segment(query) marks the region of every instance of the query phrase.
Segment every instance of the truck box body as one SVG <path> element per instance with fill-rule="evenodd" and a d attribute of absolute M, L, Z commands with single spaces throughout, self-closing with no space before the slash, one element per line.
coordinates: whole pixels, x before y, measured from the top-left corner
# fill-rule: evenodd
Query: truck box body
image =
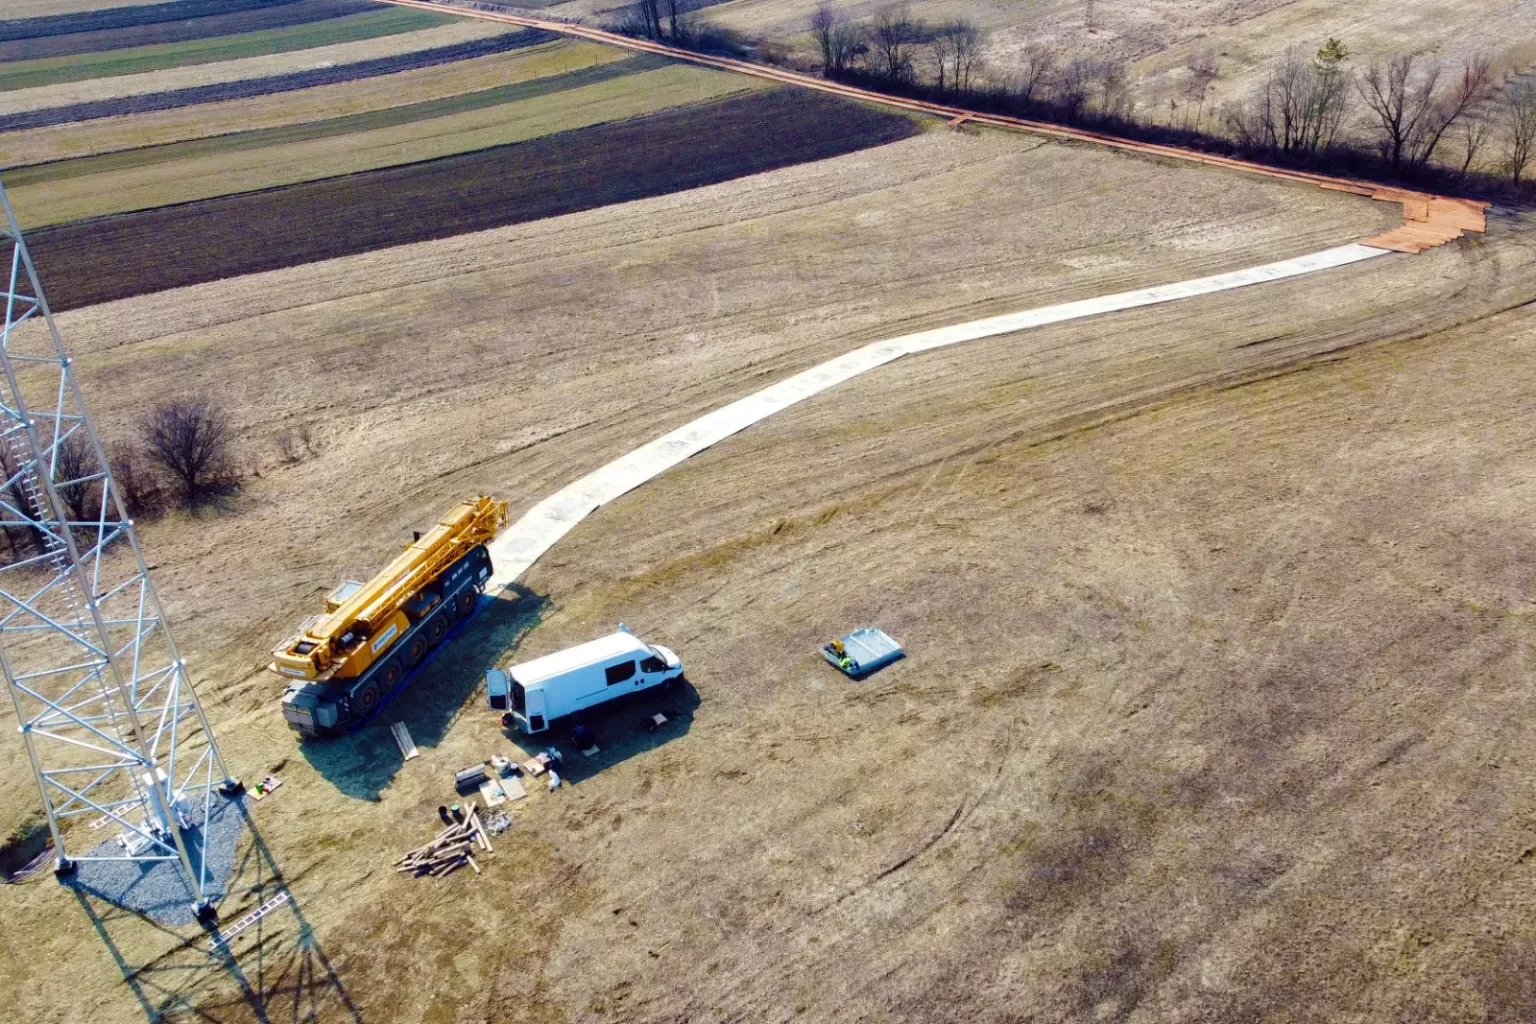
<path fill-rule="evenodd" d="M 546 731 L 553 720 L 602 704 L 626 694 L 653 688 L 681 677 L 684 671 L 679 657 L 666 647 L 646 643 L 622 629 L 616 633 L 510 668 L 506 673 L 510 680 L 511 713 L 519 731 L 530 734 Z"/>

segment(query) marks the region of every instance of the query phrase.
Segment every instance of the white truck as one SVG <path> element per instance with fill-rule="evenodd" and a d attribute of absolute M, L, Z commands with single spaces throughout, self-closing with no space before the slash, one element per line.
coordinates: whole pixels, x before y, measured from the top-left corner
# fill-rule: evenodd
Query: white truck
<path fill-rule="evenodd" d="M 533 735 L 547 730 L 552 721 L 604 703 L 628 693 L 654 688 L 682 677 L 684 669 L 679 657 L 667 647 L 647 643 L 631 634 L 621 623 L 619 632 L 506 669 L 487 672 L 487 695 L 491 710 L 509 712 L 519 731 Z"/>

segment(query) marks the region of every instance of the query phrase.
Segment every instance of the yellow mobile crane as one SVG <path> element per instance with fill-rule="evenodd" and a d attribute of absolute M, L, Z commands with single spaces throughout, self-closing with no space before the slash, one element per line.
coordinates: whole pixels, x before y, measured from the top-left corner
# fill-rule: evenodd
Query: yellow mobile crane
<path fill-rule="evenodd" d="M 325 599 L 325 613 L 304 621 L 298 632 L 274 649 L 270 669 L 290 680 L 281 704 L 288 725 L 306 738 L 326 735 L 367 717 L 448 633 L 454 624 L 470 615 L 492 567 L 486 544 L 506 523 L 508 502 L 481 495 L 458 504 L 426 535 L 418 534 L 402 554 L 368 582 L 345 581 Z"/>

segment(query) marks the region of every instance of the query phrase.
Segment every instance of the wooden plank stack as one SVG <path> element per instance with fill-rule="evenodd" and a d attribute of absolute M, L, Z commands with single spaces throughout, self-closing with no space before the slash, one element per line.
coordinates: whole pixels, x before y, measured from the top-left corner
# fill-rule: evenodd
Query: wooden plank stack
<path fill-rule="evenodd" d="M 493 853 L 489 838 L 481 821 L 475 804 L 471 803 L 463 820 L 442 830 L 428 843 L 409 852 L 395 863 L 396 870 L 419 877 L 426 876 L 441 878 L 466 865 L 478 875 L 481 870 L 473 855 L 476 850 Z"/>

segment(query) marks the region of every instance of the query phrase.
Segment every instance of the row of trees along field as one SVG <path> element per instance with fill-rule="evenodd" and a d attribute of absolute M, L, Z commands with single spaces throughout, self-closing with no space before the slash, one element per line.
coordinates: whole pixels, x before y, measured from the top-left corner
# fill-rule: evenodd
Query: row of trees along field
<path fill-rule="evenodd" d="M 968 106 L 1066 124 L 1107 128 L 1136 136 L 1172 140 L 1203 148 L 1236 151 L 1278 163 L 1464 184 L 1474 177 L 1489 185 L 1497 178 L 1518 188 L 1536 174 L 1536 74 L 1521 75 L 1480 54 L 1453 66 L 1405 53 L 1357 65 L 1344 42 L 1331 38 L 1313 54 L 1295 47 L 1282 55 L 1259 88 L 1243 100 L 1209 111 L 1208 98 L 1221 73 L 1219 58 L 1209 52 L 1192 55 L 1183 70 L 1180 94 L 1169 100 L 1167 111 L 1137 109 L 1125 63 L 1105 58 L 1066 58 L 1057 42 L 1035 41 L 996 64 L 985 61 L 986 33 L 967 19 L 925 22 L 903 5 L 886 6 L 867 19 L 853 20 L 827 0 L 811 14 L 808 25 L 824 76 L 896 93 L 962 101 Z"/>
<path fill-rule="evenodd" d="M 1474 177 L 1521 186 L 1536 174 L 1536 76 L 1500 67 L 1486 55 L 1475 55 L 1453 66 L 1411 54 L 1393 55 L 1358 66 L 1344 43 L 1332 37 L 1313 54 L 1296 47 L 1282 55 L 1253 95 L 1210 112 L 1206 103 L 1221 73 L 1220 57 L 1202 51 L 1187 60 L 1180 96 L 1170 99 L 1166 114 L 1138 111 L 1124 61 L 1065 56 L 1057 42 L 1035 41 L 998 64 L 985 63 L 986 33 L 964 17 L 929 24 L 904 5 L 887 6 L 868 18 L 853 20 L 828 1 L 810 15 L 808 28 L 816 43 L 823 75 L 892 92 L 964 101 L 969 106 L 1071 124 L 1104 127 L 1140 137 L 1169 138 L 1191 146 L 1230 150 L 1280 163 L 1464 183 Z"/>
<path fill-rule="evenodd" d="M 807 25 L 823 76 L 889 93 L 960 103 L 974 109 L 1113 131 L 1124 135 L 1337 173 L 1357 174 L 1492 191 L 1525 193 L 1536 175 L 1536 75 L 1479 54 L 1454 65 L 1407 53 L 1359 63 L 1342 40 L 1330 39 L 1314 52 L 1297 46 L 1283 53 L 1248 97 L 1216 107 L 1209 99 L 1223 72 L 1218 55 L 1200 51 L 1186 60 L 1176 93 L 1161 107 L 1138 108 L 1126 63 L 1112 58 L 1068 56 L 1069 46 L 1056 40 L 1033 40 L 999 60 L 989 60 L 986 31 L 964 17 L 932 22 L 916 17 L 904 3 L 892 3 L 859 20 L 850 17 L 831 0 L 825 0 L 811 14 Z M 751 40 L 694 16 L 709 0 L 640 0 L 620 10 L 611 27 L 628 34 L 666 40 L 682 47 L 756 57 L 774 63 L 797 63 L 793 52 L 783 44 Z"/>

